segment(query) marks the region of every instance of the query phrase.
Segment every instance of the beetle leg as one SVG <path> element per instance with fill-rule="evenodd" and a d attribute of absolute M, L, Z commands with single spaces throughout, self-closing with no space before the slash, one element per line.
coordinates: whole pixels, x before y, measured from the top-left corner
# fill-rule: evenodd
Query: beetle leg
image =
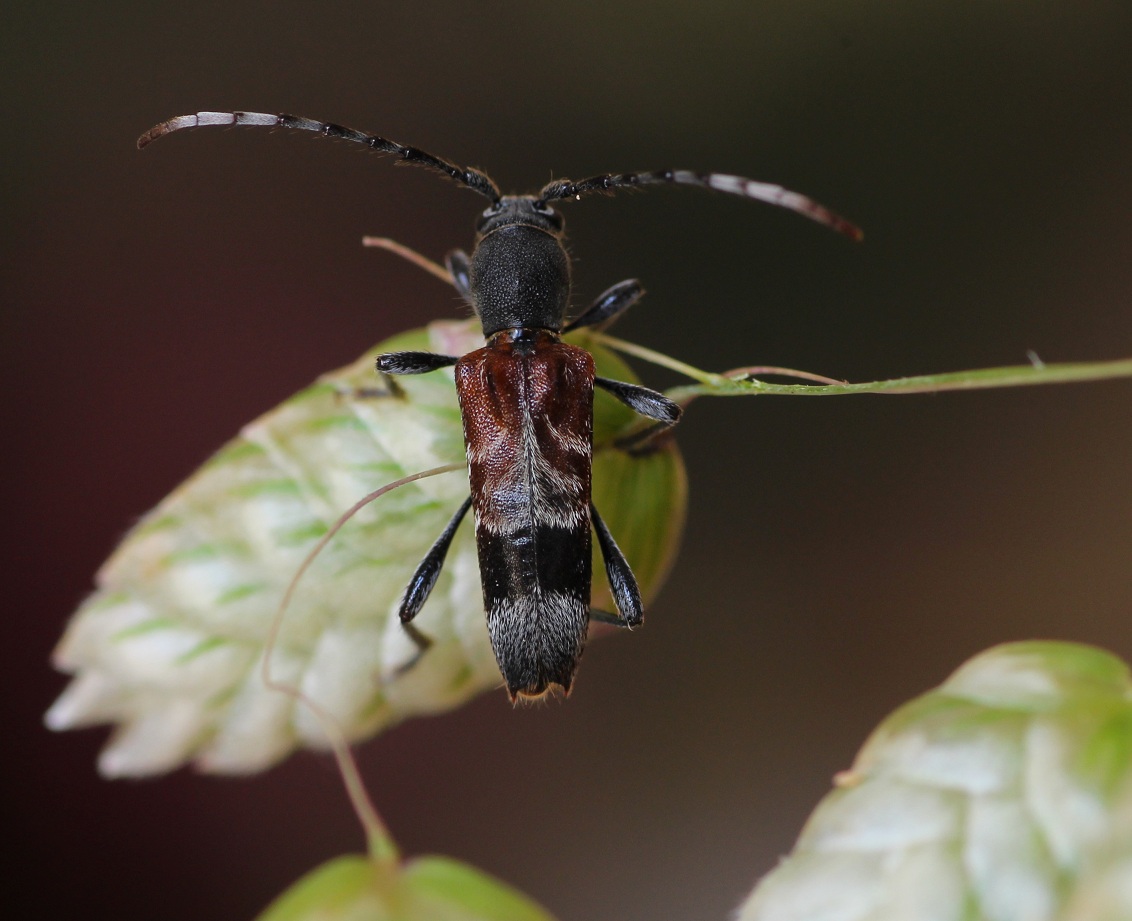
<path fill-rule="evenodd" d="M 590 622 L 619 627 L 628 629 L 629 625 L 618 615 L 594 608 L 590 610 L 589 615 Z"/>
<path fill-rule="evenodd" d="M 456 364 L 459 358 L 455 356 L 450 356 L 421 351 L 401 351 L 381 354 L 376 357 L 376 368 L 379 373 L 389 375 L 407 375 L 427 373 Z"/>
<path fill-rule="evenodd" d="M 682 410 L 678 404 L 658 392 L 642 386 L 595 376 L 594 384 L 610 393 L 638 413 L 662 423 L 667 427 L 674 426 L 681 416 Z"/>
<path fill-rule="evenodd" d="M 376 359 L 376 369 L 384 385 L 384 389 L 374 388 L 356 388 L 350 395 L 359 398 L 393 397 L 404 398 L 405 392 L 392 376 L 400 374 L 422 374 L 453 365 L 459 360 L 457 357 L 417 351 L 403 351 L 380 354 Z"/>
<path fill-rule="evenodd" d="M 640 282 L 635 279 L 630 279 L 614 285 L 598 296 L 589 308 L 563 328 L 562 333 L 585 327 L 607 328 L 625 311 L 639 300 L 645 292 Z"/>
<path fill-rule="evenodd" d="M 433 640 L 411 623 L 403 623 L 402 627 L 416 648 L 414 654 L 405 662 L 395 669 L 394 674 L 400 676 L 408 672 L 415 667 L 427 651 L 433 644 Z"/>
<path fill-rule="evenodd" d="M 614 618 L 605 612 L 591 611 L 590 619 L 631 628 L 643 622 L 643 607 L 639 589 L 634 575 L 626 559 L 597 511 L 596 507 L 591 503 L 591 515 L 612 593 L 620 618 Z"/>
<path fill-rule="evenodd" d="M 398 612 L 401 623 L 407 626 L 417 615 L 429 596 L 434 587 L 457 529 L 471 505 L 472 501 L 470 496 L 461 505 L 416 569 L 407 586 L 401 600 Z"/>
<path fill-rule="evenodd" d="M 411 623 L 427 600 L 435 585 L 455 534 L 472 501 L 470 496 L 463 503 L 420 563 L 407 585 L 398 608 L 398 616 L 404 630 L 415 646 L 417 651 L 408 661 L 397 669 L 397 674 L 404 674 L 416 664 L 432 644 L 433 640 Z"/>
<path fill-rule="evenodd" d="M 373 399 L 392 398 L 403 399 L 406 394 L 393 375 L 398 374 L 420 374 L 455 364 L 458 359 L 451 356 L 445 356 L 424 352 L 394 352 L 377 356 L 376 362 L 378 374 L 383 386 L 379 387 L 366 387 L 340 388 L 337 395 L 341 399 Z"/>
<path fill-rule="evenodd" d="M 683 410 L 678 404 L 656 391 L 638 385 L 596 377 L 594 383 L 620 400 L 641 415 L 657 421 L 653 424 L 615 441 L 615 446 L 634 454 L 646 454 L 656 449 L 658 439 L 678 422 Z"/>
<path fill-rule="evenodd" d="M 449 252 L 445 258 L 445 265 L 453 285 L 461 296 L 471 304 L 470 290 L 471 289 L 469 261 L 468 255 L 464 251 L 456 249 Z"/>
<path fill-rule="evenodd" d="M 402 399 L 405 395 L 405 391 L 389 373 L 379 373 L 382 387 L 354 387 L 340 386 L 336 388 L 336 395 L 339 400 L 361 400 L 395 398 Z"/>

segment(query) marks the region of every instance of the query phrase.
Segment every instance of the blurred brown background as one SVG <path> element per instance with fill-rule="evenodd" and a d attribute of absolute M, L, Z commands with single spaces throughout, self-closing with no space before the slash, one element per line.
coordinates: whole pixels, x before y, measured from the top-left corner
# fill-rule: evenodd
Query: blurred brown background
<path fill-rule="evenodd" d="M 65 682 L 46 665 L 51 646 L 121 532 L 248 420 L 387 335 L 452 313 L 452 295 L 419 270 L 358 245 L 363 233 L 389 234 L 435 257 L 469 243 L 481 200 L 420 170 L 399 170 L 362 150 L 305 136 L 251 129 L 186 133 L 138 154 L 133 139 L 155 121 L 204 108 L 290 111 L 368 129 L 489 170 L 507 190 L 529 191 L 553 176 L 672 166 L 733 172 L 790 185 L 839 209 L 867 228 L 862 247 L 785 212 L 685 189 L 566 204 L 580 304 L 619 279 L 640 276 L 651 292 L 617 332 L 706 368 L 774 363 L 856 380 L 1011 363 L 1132 356 L 1132 4 L 1113 2 L 592 2 L 231 3 L 109 3 L 10 5 L 4 17 L 2 345 L 7 613 L 3 646 L 5 902 L 11 917 L 248 918 L 304 870 L 361 842 L 330 761 L 305 753 L 262 777 L 229 781 L 181 773 L 151 782 L 102 782 L 93 769 L 104 731 L 49 735 L 40 717 Z M 408 853 L 447 852 L 500 875 L 540 899 L 564 919 L 722 918 L 790 845 L 808 812 L 880 717 L 992 643 L 1027 637 L 1078 638 L 1132 657 L 1131 382 L 933 396 L 699 401 L 681 428 L 693 495 L 684 553 L 642 632 L 593 645 L 571 701 L 514 711 L 500 692 L 452 714 L 403 726 L 361 749 L 373 794 Z M 671 379 L 640 367 L 654 386 Z"/>

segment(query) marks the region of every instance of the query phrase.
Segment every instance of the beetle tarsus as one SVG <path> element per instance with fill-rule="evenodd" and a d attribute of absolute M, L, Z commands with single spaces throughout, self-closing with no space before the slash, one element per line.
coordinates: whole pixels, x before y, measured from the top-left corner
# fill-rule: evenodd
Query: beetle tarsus
<path fill-rule="evenodd" d="M 394 674 L 399 677 L 411 671 L 421 660 L 434 641 L 411 623 L 402 623 L 402 627 L 417 649 L 410 659 L 396 668 Z"/>

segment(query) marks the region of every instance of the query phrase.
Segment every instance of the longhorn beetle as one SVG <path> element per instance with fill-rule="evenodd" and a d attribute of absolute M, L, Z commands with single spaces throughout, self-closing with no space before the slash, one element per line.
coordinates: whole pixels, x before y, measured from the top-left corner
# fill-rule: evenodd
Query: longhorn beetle
<path fill-rule="evenodd" d="M 176 130 L 213 125 L 243 125 L 299 129 L 356 142 L 441 173 L 490 200 L 478 220 L 472 253 L 453 250 L 444 261 L 455 287 L 481 320 L 486 346 L 461 357 L 422 352 L 393 352 L 376 357 L 377 371 L 384 375 L 422 374 L 455 365 L 455 381 L 463 423 L 471 491 L 419 565 L 400 600 L 399 618 L 422 654 L 430 641 L 411 624 L 434 587 L 455 534 L 469 507 L 475 510 L 475 529 L 487 623 L 494 652 L 511 697 L 538 697 L 555 686 L 569 694 L 591 619 L 631 628 L 643 622 L 641 597 L 632 570 L 591 501 L 593 387 L 598 386 L 654 423 L 633 440 L 637 450 L 678 422 L 681 407 L 661 394 L 641 386 L 595 376 L 593 359 L 586 350 L 563 342 L 561 334 L 583 327 L 606 327 L 644 295 L 643 287 L 633 278 L 610 287 L 573 321 L 566 321 L 571 291 L 571 263 L 564 245 L 564 221 L 549 203 L 656 184 L 690 185 L 738 195 L 788 208 L 857 240 L 862 235 L 854 225 L 809 198 L 777 186 L 731 175 L 674 170 L 600 175 L 579 181 L 555 179 L 534 195 L 504 196 L 488 174 L 385 139 L 340 126 L 285 114 L 201 112 L 164 121 L 139 137 L 138 148 Z M 591 528 L 596 533 L 618 615 L 591 610 Z"/>

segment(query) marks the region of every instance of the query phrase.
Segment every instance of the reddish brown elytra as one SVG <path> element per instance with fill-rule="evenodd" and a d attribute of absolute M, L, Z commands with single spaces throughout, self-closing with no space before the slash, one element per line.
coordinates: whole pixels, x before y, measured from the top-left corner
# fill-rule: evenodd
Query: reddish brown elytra
<path fill-rule="evenodd" d="M 295 128 L 356 142 L 441 173 L 488 198 L 492 204 L 480 215 L 473 252 L 452 251 L 445 260 L 452 282 L 480 319 L 487 345 L 462 357 L 422 352 L 390 352 L 377 358 L 377 370 L 386 375 L 419 374 L 454 365 L 469 467 L 470 493 L 415 571 L 399 605 L 400 620 L 422 654 L 431 641 L 411 624 L 435 585 L 455 533 L 469 508 L 474 508 L 476 536 L 487 623 L 494 652 L 511 697 L 537 697 L 556 687 L 569 693 L 592 619 L 632 628 L 643 621 L 641 597 L 631 569 L 591 501 L 593 389 L 598 386 L 655 423 L 623 448 L 646 451 L 650 441 L 677 422 L 681 408 L 661 394 L 638 385 L 596 377 L 590 353 L 562 341 L 561 333 L 584 327 L 605 327 L 641 298 L 644 288 L 634 279 L 612 286 L 572 322 L 566 322 L 571 290 L 571 265 L 564 244 L 564 220 L 548 203 L 629 187 L 662 184 L 693 185 L 786 207 L 858 240 L 862 234 L 853 224 L 808 198 L 778 186 L 729 175 L 678 170 L 599 175 L 582 181 L 555 180 L 535 195 L 505 196 L 484 172 L 456 165 L 420 150 L 345 127 L 284 114 L 203 112 L 160 123 L 139 138 L 138 147 L 179 129 L 213 125 L 242 125 Z M 591 529 L 596 533 L 618 614 L 591 610 Z"/>

